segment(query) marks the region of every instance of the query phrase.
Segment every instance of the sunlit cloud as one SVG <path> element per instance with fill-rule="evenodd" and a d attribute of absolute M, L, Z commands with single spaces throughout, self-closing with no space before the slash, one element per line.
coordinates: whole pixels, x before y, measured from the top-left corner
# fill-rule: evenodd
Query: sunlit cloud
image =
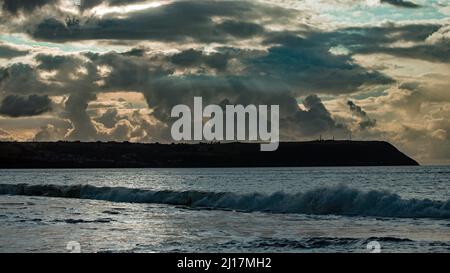
<path fill-rule="evenodd" d="M 121 15 L 133 12 L 141 11 L 146 9 L 159 7 L 160 6 L 170 3 L 172 1 L 147 1 L 147 2 L 136 4 L 132 4 L 120 6 L 109 6 L 105 4 L 102 4 L 92 9 L 90 12 L 96 16 L 104 16 L 110 14 L 117 14 Z"/>

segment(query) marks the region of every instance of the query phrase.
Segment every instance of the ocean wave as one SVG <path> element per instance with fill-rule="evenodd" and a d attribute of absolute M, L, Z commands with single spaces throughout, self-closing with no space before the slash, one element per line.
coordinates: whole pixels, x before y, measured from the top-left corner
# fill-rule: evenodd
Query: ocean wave
<path fill-rule="evenodd" d="M 425 199 L 403 199 L 399 195 L 384 191 L 363 191 L 344 186 L 324 187 L 315 189 L 301 193 L 294 194 L 279 192 L 270 195 L 258 193 L 248 194 L 242 194 L 226 192 L 180 191 L 156 191 L 118 187 L 98 187 L 90 185 L 40 185 L 18 184 L 0 184 L 0 194 L 7 195 L 21 195 L 87 199 L 133 203 L 156 203 L 183 206 L 191 208 L 203 208 L 252 212 L 256 211 L 274 213 L 293 213 L 319 215 L 371 216 L 380 217 L 415 218 L 427 218 L 450 219 L 450 201 L 441 201 Z"/>
<path fill-rule="evenodd" d="M 346 246 L 361 243 L 362 239 L 354 238 L 344 238 L 322 237 L 311 237 L 309 238 L 304 238 L 295 240 L 283 238 L 262 238 L 248 241 L 236 240 L 229 241 L 221 244 L 218 246 L 227 249 L 231 248 L 244 249 L 263 249 L 268 250 L 277 249 L 312 249 L 325 248 L 333 246 Z"/>
<path fill-rule="evenodd" d="M 353 245 L 361 245 L 360 249 L 364 249 L 368 242 L 374 241 L 388 243 L 414 243 L 414 241 L 406 238 L 386 237 L 372 237 L 368 239 L 360 238 L 336 237 L 309 237 L 307 238 L 302 238 L 294 240 L 283 238 L 261 238 L 249 241 L 233 240 L 222 244 L 221 247 L 228 249 L 229 247 L 233 248 L 268 249 L 317 249 L 335 247 L 349 247 Z"/>
<path fill-rule="evenodd" d="M 109 223 L 115 220 L 111 219 L 112 218 L 100 218 L 93 220 L 76 219 L 68 218 L 70 219 L 55 220 L 52 222 L 61 222 L 69 224 L 73 224 L 88 223 Z"/>

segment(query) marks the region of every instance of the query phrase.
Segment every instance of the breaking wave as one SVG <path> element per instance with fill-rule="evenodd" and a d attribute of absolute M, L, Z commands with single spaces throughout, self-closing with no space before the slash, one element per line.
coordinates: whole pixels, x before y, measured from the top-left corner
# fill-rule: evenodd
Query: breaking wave
<path fill-rule="evenodd" d="M 270 195 L 257 193 L 249 194 L 242 194 L 226 192 L 180 191 L 156 191 L 118 187 L 97 187 L 89 185 L 74 185 L 70 186 L 54 185 L 4 184 L 0 184 L 0 194 L 70 198 L 101 200 L 116 202 L 141 203 L 156 203 L 183 206 L 191 208 L 204 208 L 226 210 L 233 210 L 251 212 L 255 211 L 275 213 L 292 213 L 322 215 L 369 216 L 407 218 L 429 218 L 450 219 L 450 200 L 446 201 L 411 199 L 403 199 L 399 195 L 383 191 L 362 191 L 344 186 L 327 187 L 319 188 L 301 193 L 292 194 L 279 192 Z"/>

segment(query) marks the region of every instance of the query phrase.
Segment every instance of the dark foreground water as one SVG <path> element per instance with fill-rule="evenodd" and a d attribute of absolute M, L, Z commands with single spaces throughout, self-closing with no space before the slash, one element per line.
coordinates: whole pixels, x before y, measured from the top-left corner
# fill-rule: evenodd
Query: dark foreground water
<path fill-rule="evenodd" d="M 71 170 L 0 170 L 0 252 L 67 252 L 66 244 L 79 244 L 82 252 L 348 252 L 367 252 L 368 243 L 381 246 L 381 252 L 450 252 L 450 167 L 355 167 L 349 168 L 245 168 L 213 169 L 129 169 Z"/>

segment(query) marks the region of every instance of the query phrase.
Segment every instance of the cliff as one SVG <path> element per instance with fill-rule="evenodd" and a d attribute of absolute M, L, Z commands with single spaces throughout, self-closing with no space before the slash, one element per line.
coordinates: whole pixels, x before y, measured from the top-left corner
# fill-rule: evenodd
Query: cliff
<path fill-rule="evenodd" d="M 305 166 L 385 166 L 418 165 L 418 163 L 401 152 L 388 142 L 376 141 L 311 141 L 309 142 L 286 142 L 280 143 L 279 150 L 272 152 L 260 152 L 260 144 L 241 143 L 187 144 L 149 144 L 104 142 L 0 142 L 0 168 L 129 168 L 152 167 L 282 167 Z"/>

